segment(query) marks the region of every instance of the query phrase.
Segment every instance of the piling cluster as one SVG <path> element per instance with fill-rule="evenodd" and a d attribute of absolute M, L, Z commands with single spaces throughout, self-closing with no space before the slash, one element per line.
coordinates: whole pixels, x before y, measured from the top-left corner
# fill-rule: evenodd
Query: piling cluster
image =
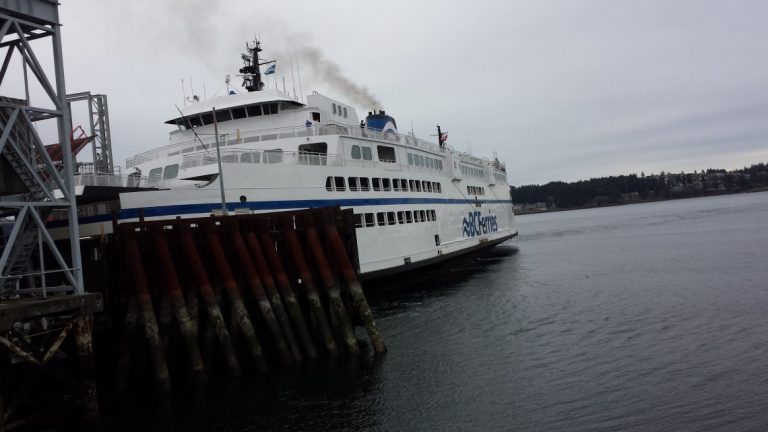
<path fill-rule="evenodd" d="M 262 370 L 278 365 L 288 365 L 362 351 L 353 326 L 358 323 L 364 327 L 375 353 L 384 353 L 386 349 L 356 275 L 355 266 L 354 229 L 346 230 L 349 213 L 336 208 L 268 214 L 136 222 L 117 225 L 114 245 L 122 259 L 119 263 L 122 285 L 118 295 L 110 294 L 112 307 L 122 310 L 122 348 L 119 356 L 118 385 L 125 385 L 140 358 L 136 353 L 137 336 L 147 350 L 157 387 L 168 390 L 171 386 L 171 365 L 187 368 L 195 379 L 204 381 L 215 364 L 220 364 L 232 375 L 240 375 L 245 365 Z M 168 359 L 171 351 L 174 358 L 185 360 L 171 363 Z"/>

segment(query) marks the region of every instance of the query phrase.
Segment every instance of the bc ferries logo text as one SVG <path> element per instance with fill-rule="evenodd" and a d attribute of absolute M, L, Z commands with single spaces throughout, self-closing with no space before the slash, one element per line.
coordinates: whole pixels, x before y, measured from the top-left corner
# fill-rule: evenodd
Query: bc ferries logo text
<path fill-rule="evenodd" d="M 477 211 L 468 213 L 468 217 L 463 218 L 463 237 L 474 237 L 482 234 L 486 234 L 498 231 L 498 227 L 496 217 L 495 215 L 485 216 L 484 217 L 480 211 Z"/>

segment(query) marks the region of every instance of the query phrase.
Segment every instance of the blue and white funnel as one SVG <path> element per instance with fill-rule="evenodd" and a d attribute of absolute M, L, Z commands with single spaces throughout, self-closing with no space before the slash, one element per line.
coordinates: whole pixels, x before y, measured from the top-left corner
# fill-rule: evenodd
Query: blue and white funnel
<path fill-rule="evenodd" d="M 397 129 L 396 122 L 394 118 L 384 113 L 386 112 L 382 110 L 377 113 L 375 110 L 372 114 L 370 111 L 366 118 L 366 122 L 367 128 L 374 130 L 379 130 L 386 133 L 389 132 L 393 133 L 397 133 Z"/>

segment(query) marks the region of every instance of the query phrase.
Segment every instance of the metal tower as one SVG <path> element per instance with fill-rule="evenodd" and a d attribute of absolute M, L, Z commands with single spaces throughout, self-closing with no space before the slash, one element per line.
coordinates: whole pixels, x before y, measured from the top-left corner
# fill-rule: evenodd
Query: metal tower
<path fill-rule="evenodd" d="M 94 173 L 99 174 L 113 174 L 114 170 L 108 109 L 107 96 L 102 94 L 92 94 L 88 92 L 70 94 L 66 96 L 69 111 L 72 112 L 71 107 L 72 102 L 87 101 L 89 113 L 89 131 L 88 136 L 92 138 L 92 142 Z"/>
<path fill-rule="evenodd" d="M 72 151 L 69 129 L 71 122 L 66 100 L 58 3 L 50 0 L 0 0 L 0 91 L 4 81 L 12 80 L 5 88 L 18 89 L 23 86 L 6 75 L 17 65 L 23 77 L 24 99 L 0 97 L 0 227 L 2 252 L 0 256 L 0 297 L 12 297 L 24 295 L 43 295 L 56 291 L 72 292 L 78 294 L 84 293 L 80 251 Z M 47 217 L 55 210 L 66 212 L 68 223 L 69 253 L 55 244 L 45 224 Z M 37 132 L 54 122 L 62 152 L 61 160 L 52 160 Z M 39 49 L 45 44 L 53 50 L 52 80 L 50 71 L 42 66 L 33 46 Z"/>

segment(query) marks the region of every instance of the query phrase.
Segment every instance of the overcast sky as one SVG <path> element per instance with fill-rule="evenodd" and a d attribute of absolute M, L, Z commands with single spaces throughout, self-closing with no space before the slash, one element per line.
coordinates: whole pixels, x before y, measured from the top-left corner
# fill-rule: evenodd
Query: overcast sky
<path fill-rule="evenodd" d="M 165 144 L 169 127 L 162 122 L 177 115 L 173 104 L 182 105 L 181 78 L 201 96 L 221 90 L 225 74 L 235 75 L 245 40 L 259 34 L 267 57 L 312 46 L 321 49 L 324 58 L 334 61 L 349 80 L 368 89 L 397 120 L 402 133 L 412 128 L 419 137 L 430 139 L 438 122 L 448 134 L 451 146 L 487 157 L 495 151 L 508 167 L 510 184 L 517 185 L 630 173 L 740 167 L 768 159 L 768 1 L 642 0 L 410 1 L 271 1 L 61 0 L 67 92 L 88 91 L 108 94 L 116 163 L 123 165 L 127 156 Z M 314 78 L 312 64 L 301 63 L 303 93 L 313 90 L 346 100 L 345 92 Z M 288 64 L 277 65 L 292 88 Z M 370 107 L 356 105 L 360 114 Z"/>

